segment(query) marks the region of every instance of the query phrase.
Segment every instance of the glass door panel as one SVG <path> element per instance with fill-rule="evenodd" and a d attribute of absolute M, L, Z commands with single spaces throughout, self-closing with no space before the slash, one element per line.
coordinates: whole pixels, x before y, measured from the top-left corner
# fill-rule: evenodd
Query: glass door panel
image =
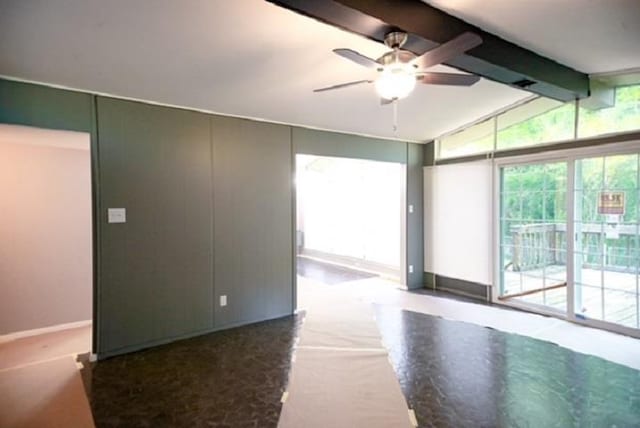
<path fill-rule="evenodd" d="M 640 328 L 638 267 L 640 263 L 638 216 L 638 154 L 589 158 L 577 160 L 575 166 L 575 199 L 574 214 L 575 240 L 574 271 L 575 314 L 578 319 L 594 319 L 633 328 Z"/>
<path fill-rule="evenodd" d="M 567 312 L 567 257 L 566 234 L 567 228 L 566 195 L 567 194 L 567 162 L 554 162 L 503 167 L 500 171 L 500 286 L 499 299 L 503 301 L 516 301 L 524 304 L 543 307 L 548 310 Z"/>

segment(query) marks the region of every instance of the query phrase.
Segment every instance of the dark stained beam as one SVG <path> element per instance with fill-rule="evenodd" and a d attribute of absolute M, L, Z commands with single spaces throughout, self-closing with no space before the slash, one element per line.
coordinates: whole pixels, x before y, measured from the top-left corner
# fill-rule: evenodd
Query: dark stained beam
<path fill-rule="evenodd" d="M 534 93 L 562 101 L 567 101 L 587 97 L 589 93 L 589 79 L 587 75 L 494 35 L 418 0 L 267 0 L 273 3 L 329 24 L 366 37 L 381 42 L 388 31 L 397 29 L 407 32 L 410 36 L 405 48 L 419 55 L 436 46 L 447 41 L 464 32 L 471 31 L 482 37 L 483 41 L 481 45 L 445 64 L 501 83 L 527 90 Z"/>

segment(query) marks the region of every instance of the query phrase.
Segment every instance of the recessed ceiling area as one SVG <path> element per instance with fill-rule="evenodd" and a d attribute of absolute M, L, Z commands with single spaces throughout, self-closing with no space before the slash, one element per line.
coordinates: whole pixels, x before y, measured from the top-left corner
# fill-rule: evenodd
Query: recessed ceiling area
<path fill-rule="evenodd" d="M 422 0 L 426 3 L 516 44 L 582 72 L 592 74 L 612 72 L 640 68 L 640 0 L 492 0 Z"/>
<path fill-rule="evenodd" d="M 413 94 L 398 104 L 398 131 L 393 131 L 393 107 L 381 105 L 372 84 L 323 93 L 313 93 L 312 89 L 350 81 L 370 78 L 373 72 L 335 55 L 333 48 L 351 48 L 376 59 L 386 51 L 386 46 L 319 22 L 261 0 L 223 1 L 193 0 L 180 1 L 124 0 L 58 0 L 36 1 L 4 0 L 0 5 L 0 75 L 73 88 L 238 116 L 357 134 L 413 141 L 428 140 L 529 96 L 527 92 L 483 79 L 471 88 L 418 85 Z M 430 70 L 456 72 L 444 65 Z"/>

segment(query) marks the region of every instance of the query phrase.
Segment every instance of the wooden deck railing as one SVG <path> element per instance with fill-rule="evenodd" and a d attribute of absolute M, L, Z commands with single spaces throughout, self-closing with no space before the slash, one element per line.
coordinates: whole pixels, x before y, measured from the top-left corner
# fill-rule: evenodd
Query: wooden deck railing
<path fill-rule="evenodd" d="M 511 263 L 514 271 L 537 269 L 550 265 L 557 264 L 561 256 L 557 254 L 560 247 L 558 243 L 559 236 L 557 228 L 559 225 L 552 223 L 546 224 L 524 224 L 511 227 L 512 247 Z"/>
<path fill-rule="evenodd" d="M 580 238 L 576 243 L 576 251 L 582 252 L 582 266 L 586 268 L 599 268 L 603 266 L 608 270 L 628 272 L 635 272 L 637 260 L 640 255 L 640 241 L 638 237 L 638 229 L 636 225 L 617 225 L 618 239 L 607 239 L 601 224 L 595 223 L 588 224 L 576 224 L 576 232 Z M 505 259 L 510 260 L 511 268 L 515 271 L 533 270 L 552 265 L 566 265 L 566 225 L 557 223 L 537 223 L 512 226 L 510 232 L 512 244 L 510 258 L 506 255 Z"/>

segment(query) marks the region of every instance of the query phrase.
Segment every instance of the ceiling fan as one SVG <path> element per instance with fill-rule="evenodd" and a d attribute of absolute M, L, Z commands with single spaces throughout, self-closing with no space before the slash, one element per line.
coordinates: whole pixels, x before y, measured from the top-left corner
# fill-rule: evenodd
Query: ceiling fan
<path fill-rule="evenodd" d="M 322 92 L 349 87 L 357 85 L 374 83 L 382 104 L 389 104 L 406 97 L 412 92 L 415 87 L 416 83 L 459 86 L 471 86 L 480 80 L 479 76 L 449 73 L 429 72 L 424 70 L 447 61 L 483 43 L 481 37 L 471 32 L 466 32 L 419 56 L 402 48 L 408 37 L 406 32 L 394 31 L 386 34 L 384 41 L 391 50 L 375 60 L 350 49 L 342 48 L 332 50 L 336 54 L 365 67 L 376 70 L 378 76 L 374 79 L 364 79 L 316 89 L 313 92 Z"/>

